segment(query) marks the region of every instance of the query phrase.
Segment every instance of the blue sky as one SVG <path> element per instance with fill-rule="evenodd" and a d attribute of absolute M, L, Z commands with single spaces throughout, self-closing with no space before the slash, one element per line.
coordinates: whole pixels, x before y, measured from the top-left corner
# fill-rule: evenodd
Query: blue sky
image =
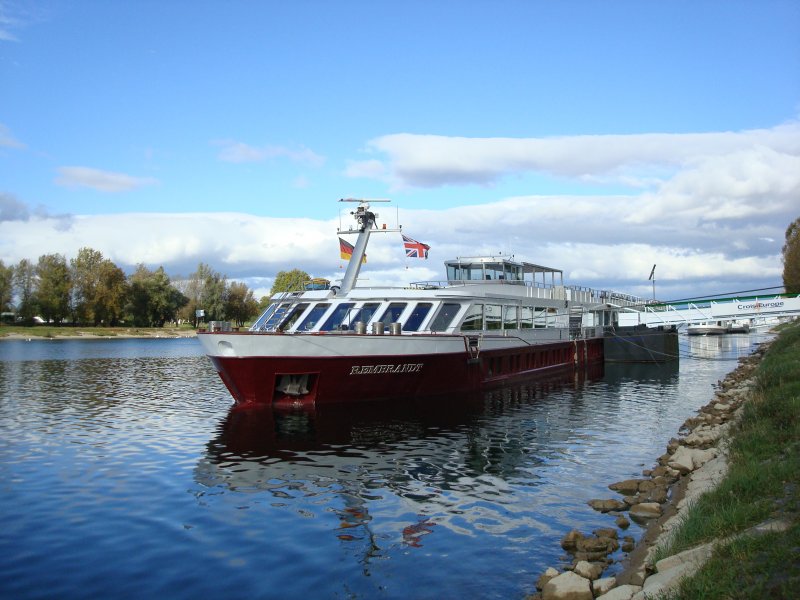
<path fill-rule="evenodd" d="M 300 267 L 315 275 L 335 277 L 341 272 L 336 235 L 340 197 L 391 197 L 407 233 L 433 247 L 429 261 L 405 261 L 399 240 L 375 241 L 364 277 L 378 284 L 442 278 L 441 262 L 454 256 L 503 251 L 522 259 L 564 269 L 568 282 L 650 296 L 649 271 L 656 262 L 659 296 L 666 299 L 779 285 L 784 230 L 800 213 L 800 4 L 796 2 L 546 2 L 542 1 L 338 2 L 40 1 L 0 0 L 0 258 L 7 264 L 53 252 L 72 257 L 82 245 L 96 248 L 128 270 L 141 261 L 177 276 L 192 271 L 200 261 L 263 292 L 278 269 Z"/>

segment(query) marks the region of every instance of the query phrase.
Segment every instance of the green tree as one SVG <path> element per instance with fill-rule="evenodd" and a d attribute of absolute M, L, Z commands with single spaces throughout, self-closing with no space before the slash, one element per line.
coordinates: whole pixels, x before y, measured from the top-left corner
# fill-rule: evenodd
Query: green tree
<path fill-rule="evenodd" d="M 259 305 L 255 299 L 252 290 L 249 289 L 246 284 L 239 282 L 232 282 L 228 288 L 226 296 L 225 311 L 226 318 L 235 322 L 236 326 L 242 327 L 247 320 L 258 314 Z"/>
<path fill-rule="evenodd" d="M 790 224 L 786 231 L 785 238 L 785 243 L 782 249 L 784 267 L 783 272 L 783 280 L 785 291 L 788 293 L 796 294 L 800 293 L 800 217 Z"/>
<path fill-rule="evenodd" d="M 1 259 L 0 261 L 0 312 L 8 312 L 12 310 L 12 303 L 14 282 L 13 273 L 14 275 L 14 270 L 12 266 L 6 266 Z"/>
<path fill-rule="evenodd" d="M 100 274 L 100 266 L 104 259 L 102 253 L 87 247 L 79 248 L 78 256 L 70 261 L 73 284 L 73 306 L 74 314 L 73 321 L 84 323 L 97 323 L 95 312 L 97 302 Z"/>
<path fill-rule="evenodd" d="M 128 293 L 128 283 L 124 272 L 110 260 L 106 259 L 102 261 L 99 267 L 98 285 L 96 291 L 95 303 L 93 309 L 95 326 L 102 324 L 110 326 L 116 326 L 123 317 Z"/>
<path fill-rule="evenodd" d="M 203 310 L 205 314 L 204 321 L 220 320 L 224 317 L 226 288 L 227 278 L 213 270 L 210 266 L 200 262 L 196 271 L 190 275 L 188 279 L 180 283 L 181 290 L 188 300 L 180 313 L 181 318 L 191 321 L 196 328 L 198 320 L 196 315 L 198 310 Z"/>
<path fill-rule="evenodd" d="M 166 322 L 177 320 L 177 311 L 188 302 L 188 298 L 176 288 L 172 284 L 162 266 L 155 271 L 151 271 L 144 265 L 140 263 L 129 279 L 129 299 L 128 310 L 135 326 L 150 326 L 163 327 Z"/>
<path fill-rule="evenodd" d="M 205 312 L 206 321 L 219 320 L 225 319 L 225 309 L 227 293 L 227 278 L 219 273 L 213 271 L 207 275 L 204 283 L 200 303 Z"/>
<path fill-rule="evenodd" d="M 294 269 L 290 271 L 280 271 L 276 276 L 270 292 L 270 296 L 276 293 L 291 291 L 298 291 L 303 289 L 303 284 L 309 281 L 311 278 L 306 272 L 299 269 Z"/>
<path fill-rule="evenodd" d="M 57 254 L 41 255 L 35 270 L 38 277 L 38 285 L 36 295 L 38 305 L 41 315 L 46 321 L 61 324 L 68 315 L 70 310 L 71 282 L 70 271 L 65 256 Z"/>
<path fill-rule="evenodd" d="M 18 316 L 27 324 L 32 324 L 37 311 L 36 296 L 36 270 L 33 264 L 27 259 L 22 259 L 14 269 L 14 285 L 19 302 L 17 309 Z"/>
<path fill-rule="evenodd" d="M 162 306 L 162 312 L 158 316 L 158 321 L 162 327 L 168 321 L 178 323 L 180 309 L 188 303 L 188 298 L 176 287 L 170 283 L 169 287 L 164 289 L 164 292 L 167 297 L 167 301 Z"/>
<path fill-rule="evenodd" d="M 149 280 L 153 274 L 142 264 L 138 264 L 135 271 L 129 278 L 129 290 L 127 311 L 134 326 L 139 327 L 144 327 L 149 326 L 150 322 L 149 303 L 150 305 L 150 287 Z"/>

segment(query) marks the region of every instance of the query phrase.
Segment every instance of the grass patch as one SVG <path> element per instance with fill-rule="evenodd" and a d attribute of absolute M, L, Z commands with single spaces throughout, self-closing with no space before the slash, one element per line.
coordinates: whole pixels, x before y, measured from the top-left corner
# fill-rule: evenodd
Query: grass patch
<path fill-rule="evenodd" d="M 743 536 L 735 541 L 717 547 L 712 557 L 695 576 L 682 582 L 675 598 L 714 600 L 733 599 L 750 600 L 756 598 L 782 599 L 797 598 L 800 586 L 800 524 L 796 523 L 789 531 L 779 534 L 769 534 L 757 537 Z M 720 577 L 720 573 L 729 573 L 732 571 L 736 576 Z"/>
<path fill-rule="evenodd" d="M 731 430 L 729 474 L 717 488 L 701 497 L 689 507 L 667 544 L 656 551 L 656 560 L 709 541 L 721 539 L 743 531 L 770 518 L 780 517 L 794 523 L 788 532 L 756 537 L 743 536 L 716 549 L 713 557 L 696 576 L 685 581 L 674 598 L 795 598 L 800 588 L 800 448 L 800 323 L 796 322 L 781 330 L 758 366 L 755 375 L 757 386 L 746 403 L 740 422 Z"/>

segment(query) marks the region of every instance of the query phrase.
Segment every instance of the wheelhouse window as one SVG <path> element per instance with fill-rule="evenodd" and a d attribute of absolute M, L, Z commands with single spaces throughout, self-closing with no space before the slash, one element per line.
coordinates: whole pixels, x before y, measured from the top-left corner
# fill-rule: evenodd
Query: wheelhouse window
<path fill-rule="evenodd" d="M 418 303 L 412 310 L 403 327 L 406 331 L 418 331 L 425 318 L 429 313 L 432 307 L 432 303 Z"/>
<path fill-rule="evenodd" d="M 430 326 L 431 331 L 444 331 L 451 325 L 453 320 L 458 313 L 461 307 L 461 305 L 457 303 L 443 303 L 439 311 Z"/>
<path fill-rule="evenodd" d="M 323 315 L 331 305 L 327 303 L 319 303 L 313 307 L 297 329 L 297 331 L 308 331 L 313 330 Z"/>
<path fill-rule="evenodd" d="M 384 312 L 381 316 L 379 320 L 384 323 L 390 323 L 397 322 L 400 316 L 405 309 L 408 303 L 400 302 L 394 302 L 389 304 L 389 306 Z"/>
<path fill-rule="evenodd" d="M 284 314 L 289 305 L 288 303 L 281 304 L 273 301 L 267 308 L 255 323 L 249 328 L 254 331 L 266 330 L 273 326 L 280 316 Z M 277 311 L 279 306 L 281 307 L 281 311 Z"/>
<path fill-rule="evenodd" d="M 361 322 L 368 323 L 376 313 L 380 303 L 366 303 L 352 315 L 349 320 L 349 324 L 351 325 L 356 322 Z"/>
<path fill-rule="evenodd" d="M 461 327 L 461 331 L 484 330 L 483 321 L 483 304 L 473 304 L 468 310 Z"/>
<path fill-rule="evenodd" d="M 337 329 L 347 329 L 350 325 L 350 319 L 348 318 L 348 314 L 354 306 L 354 303 L 342 303 L 337 305 L 331 315 L 320 328 L 321 331 L 329 331 Z"/>
<path fill-rule="evenodd" d="M 498 330 L 502 328 L 502 322 L 501 318 L 502 312 L 502 306 L 500 305 L 486 304 L 485 316 L 486 328 L 488 330 Z"/>
<path fill-rule="evenodd" d="M 309 305 L 308 303 L 301 303 L 296 305 L 293 309 L 291 309 L 286 317 L 280 324 L 277 329 L 280 331 L 284 331 L 290 329 L 299 318 L 305 311 Z"/>

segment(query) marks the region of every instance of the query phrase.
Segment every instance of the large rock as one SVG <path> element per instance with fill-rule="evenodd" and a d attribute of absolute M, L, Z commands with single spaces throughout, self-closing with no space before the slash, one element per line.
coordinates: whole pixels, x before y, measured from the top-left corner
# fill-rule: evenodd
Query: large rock
<path fill-rule="evenodd" d="M 719 427 L 700 426 L 696 429 L 684 439 L 685 444 L 692 447 L 701 448 L 706 448 L 715 444 L 720 437 L 721 431 Z"/>
<path fill-rule="evenodd" d="M 630 479 L 614 483 L 608 486 L 611 490 L 619 492 L 627 496 L 636 494 L 639 490 L 640 485 L 643 480 L 637 479 Z"/>
<path fill-rule="evenodd" d="M 713 551 L 713 543 L 708 543 L 660 560 L 655 564 L 657 572 L 646 579 L 641 593 L 634 598 L 647 598 L 666 597 L 679 586 L 681 580 L 696 573 L 710 557 Z"/>
<path fill-rule="evenodd" d="M 707 543 L 682 552 L 678 554 L 667 557 L 658 561 L 655 566 L 658 572 L 665 572 L 684 564 L 690 564 L 695 571 L 706 562 L 710 557 L 713 551 L 713 543 Z"/>
<path fill-rule="evenodd" d="M 683 474 L 688 473 L 698 468 L 716 456 L 716 451 L 712 449 L 704 450 L 687 448 L 686 446 L 681 446 L 670 458 L 667 465 Z"/>
<path fill-rule="evenodd" d="M 605 537 L 615 539 L 617 539 L 618 535 L 616 529 L 612 528 L 598 528 L 600 529 L 593 530 L 593 534 L 598 537 Z"/>
<path fill-rule="evenodd" d="M 552 567 L 548 567 L 545 571 L 539 578 L 537 581 L 536 586 L 538 590 L 542 590 L 547 583 L 551 580 L 559 575 L 559 571 Z"/>
<path fill-rule="evenodd" d="M 604 594 L 597 597 L 597 600 L 631 600 L 636 593 L 642 590 L 642 586 L 626 584 L 617 587 Z"/>
<path fill-rule="evenodd" d="M 667 501 L 668 497 L 668 491 L 666 487 L 662 486 L 657 486 L 648 491 L 647 498 L 650 502 L 654 502 L 659 504 L 663 504 Z"/>
<path fill-rule="evenodd" d="M 612 552 L 618 549 L 619 545 L 616 539 L 603 536 L 597 537 L 590 537 L 578 541 L 576 545 L 577 550 L 581 552 L 594 553 L 599 552 L 607 554 Z"/>
<path fill-rule="evenodd" d="M 603 499 L 593 499 L 587 502 L 592 508 L 603 513 L 613 511 L 627 510 L 627 505 L 623 502 L 613 499 L 601 500 Z"/>
<path fill-rule="evenodd" d="M 564 537 L 561 542 L 561 547 L 565 550 L 569 552 L 574 552 L 576 549 L 578 541 L 584 539 L 584 535 L 575 528 L 567 533 Z"/>
<path fill-rule="evenodd" d="M 670 484 L 676 481 L 679 475 L 679 472 L 667 466 L 661 465 L 652 470 L 651 475 L 654 482 L 660 485 L 665 484 Z"/>
<path fill-rule="evenodd" d="M 693 566 L 687 563 L 683 563 L 675 567 L 666 571 L 656 573 L 650 576 L 645 580 L 643 589 L 633 597 L 637 600 L 644 600 L 651 598 L 667 597 L 672 592 L 677 589 L 681 580 L 692 575 L 697 570 Z"/>
<path fill-rule="evenodd" d="M 593 596 L 590 581 L 572 572 L 568 571 L 550 580 L 544 587 L 542 594 L 543 600 L 593 600 Z"/>
<path fill-rule="evenodd" d="M 674 454 L 670 456 L 666 464 L 670 467 L 675 469 L 681 473 L 685 474 L 690 472 L 695 468 L 691 454 L 691 450 L 685 447 L 680 447 Z"/>
<path fill-rule="evenodd" d="M 580 561 L 573 567 L 573 572 L 588 580 L 592 581 L 598 579 L 602 573 L 603 567 L 596 563 L 592 563 L 585 561 Z"/>
<path fill-rule="evenodd" d="M 605 578 L 594 580 L 592 583 L 592 589 L 595 596 L 599 596 L 608 592 L 616 585 L 616 577 L 606 577 Z"/>
<path fill-rule="evenodd" d="M 656 485 L 656 483 L 650 479 L 642 480 L 639 484 L 638 491 L 644 493 L 651 491 Z"/>
<path fill-rule="evenodd" d="M 644 502 L 631 507 L 630 511 L 630 515 L 635 518 L 643 519 L 658 518 L 661 514 L 661 507 L 658 503 L 652 502 Z"/>

